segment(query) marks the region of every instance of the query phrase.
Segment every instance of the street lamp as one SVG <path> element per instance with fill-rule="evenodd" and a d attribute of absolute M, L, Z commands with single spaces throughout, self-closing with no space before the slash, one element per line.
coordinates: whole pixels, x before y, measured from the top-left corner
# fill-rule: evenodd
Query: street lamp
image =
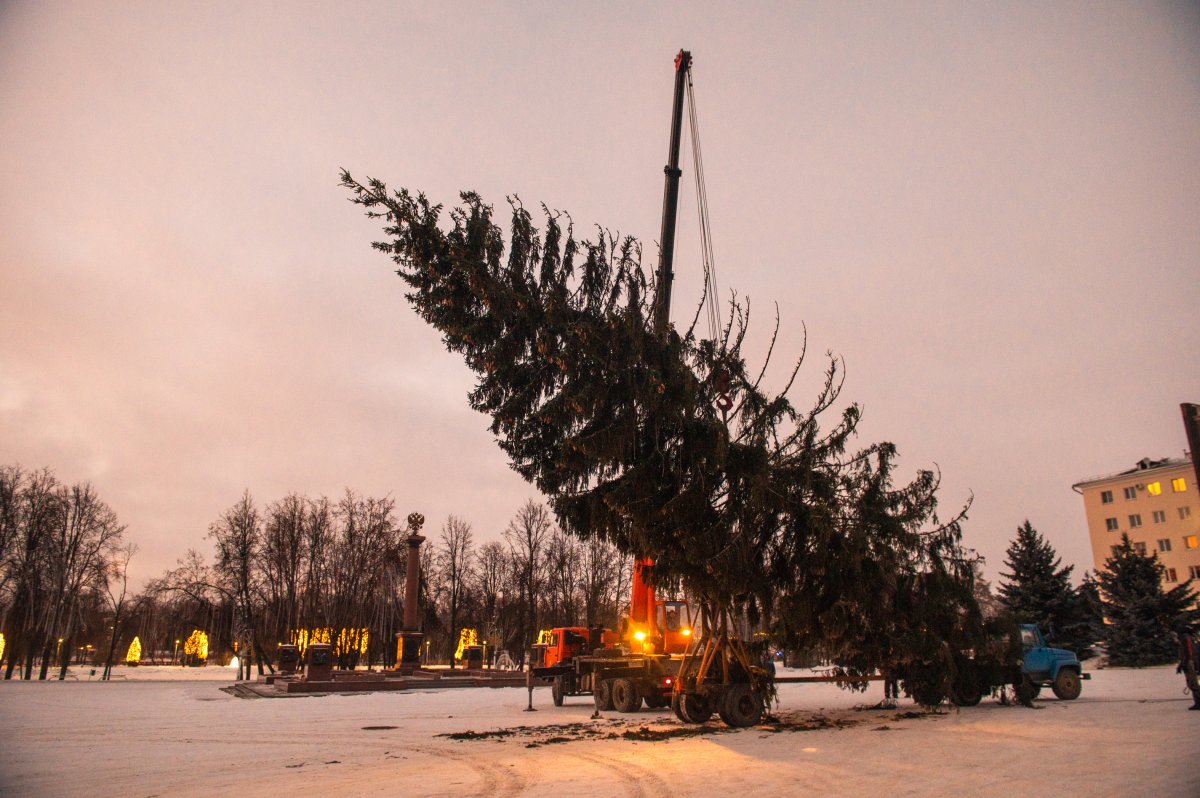
<path fill-rule="evenodd" d="M 176 664 L 178 651 L 180 640 L 176 638 L 175 643 L 175 648 L 174 650 L 172 664 Z"/>

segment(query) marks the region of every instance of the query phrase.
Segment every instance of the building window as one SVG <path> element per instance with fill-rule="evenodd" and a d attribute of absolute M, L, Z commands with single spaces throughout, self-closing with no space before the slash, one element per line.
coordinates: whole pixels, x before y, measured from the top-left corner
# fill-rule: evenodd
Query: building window
<path fill-rule="evenodd" d="M 1191 510 L 1190 506 L 1186 506 L 1178 508 L 1178 512 L 1180 519 L 1185 519 L 1189 518 L 1191 514 Z"/>
<path fill-rule="evenodd" d="M 1163 552 L 1171 552 L 1171 541 L 1168 539 L 1159 539 L 1157 542 L 1158 551 Z"/>
<path fill-rule="evenodd" d="M 1187 487 L 1185 478 L 1181 477 L 1172 480 L 1172 487 L 1174 492 L 1186 492 Z"/>
<path fill-rule="evenodd" d="M 1134 542 L 1133 545 L 1134 550 L 1140 555 L 1145 556 L 1147 552 L 1147 548 L 1145 542 Z"/>
<path fill-rule="evenodd" d="M 1142 520 L 1140 514 L 1131 514 L 1128 516 L 1129 524 L 1130 528 L 1136 528 L 1142 526 Z"/>
<path fill-rule="evenodd" d="M 1165 523 L 1166 517 L 1165 511 L 1159 510 L 1154 510 L 1153 513 L 1153 519 L 1154 523 Z"/>
<path fill-rule="evenodd" d="M 1116 518 L 1106 518 L 1105 521 L 1107 531 L 1118 531 L 1118 522 Z"/>
<path fill-rule="evenodd" d="M 1149 495 L 1156 496 L 1161 495 L 1162 491 L 1162 486 L 1160 482 L 1156 481 L 1147 485 L 1146 488 Z"/>
<path fill-rule="evenodd" d="M 1106 491 L 1101 491 L 1100 495 L 1102 504 L 1108 504 L 1113 502 L 1113 494 L 1111 490 L 1104 490 Z"/>
<path fill-rule="evenodd" d="M 1131 500 L 1136 499 L 1136 487 L 1125 487 L 1124 490 L 1124 498 L 1127 500 Z"/>
<path fill-rule="evenodd" d="M 1166 568 L 1165 570 L 1164 581 L 1171 583 L 1178 582 L 1177 578 L 1176 569 L 1172 568 Z"/>
<path fill-rule="evenodd" d="M 1194 566 L 1189 566 L 1189 575 L 1191 579 L 1200 579 L 1200 566 L 1192 565 Z"/>
<path fill-rule="evenodd" d="M 1196 549 L 1198 545 L 1197 536 L 1195 535 L 1183 536 L 1185 548 L 1190 549 Z"/>

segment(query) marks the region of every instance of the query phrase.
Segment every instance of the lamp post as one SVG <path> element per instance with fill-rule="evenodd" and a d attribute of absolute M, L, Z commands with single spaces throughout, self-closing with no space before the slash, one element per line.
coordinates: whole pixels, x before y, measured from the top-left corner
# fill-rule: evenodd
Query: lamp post
<path fill-rule="evenodd" d="M 177 662 L 178 648 L 181 640 L 177 639 L 174 642 L 175 645 L 174 650 L 172 662 L 173 666 Z"/>

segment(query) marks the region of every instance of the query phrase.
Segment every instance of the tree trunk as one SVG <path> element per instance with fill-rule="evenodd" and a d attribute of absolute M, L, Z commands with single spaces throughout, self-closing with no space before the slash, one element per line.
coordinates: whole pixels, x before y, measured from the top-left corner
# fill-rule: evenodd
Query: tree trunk
<path fill-rule="evenodd" d="M 108 650 L 102 675 L 102 681 L 106 681 L 110 679 L 111 672 L 115 651 L 115 645 L 118 635 L 120 624 L 120 611 L 119 608 L 114 617 L 112 632 L 109 643 Z"/>

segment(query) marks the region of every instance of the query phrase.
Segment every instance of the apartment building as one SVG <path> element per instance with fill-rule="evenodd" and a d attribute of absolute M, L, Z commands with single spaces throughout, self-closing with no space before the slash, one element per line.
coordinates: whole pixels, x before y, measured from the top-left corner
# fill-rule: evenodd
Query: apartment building
<path fill-rule="evenodd" d="M 1197 488 L 1192 460 L 1185 458 L 1154 460 L 1140 460 L 1133 469 L 1114 474 L 1086 479 L 1072 486 L 1073 490 L 1082 495 L 1096 570 L 1101 569 L 1123 533 L 1127 533 L 1136 548 L 1145 553 L 1156 553 L 1165 568 L 1164 587 L 1170 588 L 1190 578 L 1200 579 L 1200 492 Z"/>

